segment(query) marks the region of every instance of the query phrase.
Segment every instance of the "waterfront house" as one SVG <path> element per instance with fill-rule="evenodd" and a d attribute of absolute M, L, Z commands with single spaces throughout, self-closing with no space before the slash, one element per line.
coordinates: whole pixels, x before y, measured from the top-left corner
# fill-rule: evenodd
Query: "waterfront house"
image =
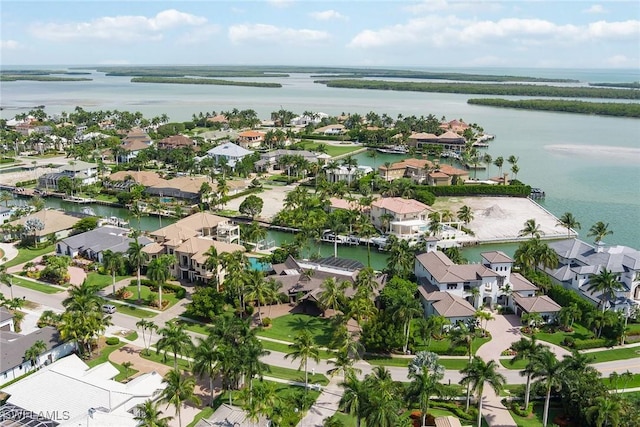
<path fill-rule="evenodd" d="M 38 187 L 47 190 L 58 190 L 58 183 L 61 178 L 66 177 L 77 181 L 80 186 L 84 186 L 93 184 L 97 182 L 98 165 L 94 163 L 90 163 L 82 161 L 70 161 L 69 163 L 58 168 L 58 172 L 44 174 L 38 178 Z"/>
<path fill-rule="evenodd" d="M 428 229 L 429 220 L 428 215 L 435 211 L 425 204 L 413 199 L 406 199 L 398 197 L 386 197 L 375 200 L 371 206 L 371 219 L 374 226 L 380 230 L 396 236 L 401 239 L 415 239 L 424 234 Z"/>
<path fill-rule="evenodd" d="M 425 146 L 436 145 L 441 146 L 444 150 L 448 150 L 456 152 L 461 152 L 463 149 L 466 141 L 463 137 L 452 131 L 448 131 L 439 136 L 431 133 L 412 133 L 407 140 L 407 145 L 421 149 Z"/>
<path fill-rule="evenodd" d="M 260 154 L 260 158 L 254 165 L 257 171 L 269 171 L 278 168 L 279 160 L 286 156 L 300 156 L 309 163 L 315 163 L 320 161 L 320 157 L 318 154 L 305 150 L 276 149 Z"/>
<path fill-rule="evenodd" d="M 455 119 L 448 122 L 444 122 L 439 125 L 439 128 L 444 130 L 445 131 L 452 131 L 458 134 L 461 134 L 467 129 L 471 127 L 463 121 L 461 121 Z"/>
<path fill-rule="evenodd" d="M 76 347 L 75 342 L 62 340 L 59 333 L 56 328 L 50 326 L 46 326 L 27 335 L 21 335 L 16 333 L 11 330 L 0 330 L 0 385 L 4 384 L 41 367 L 49 364 L 75 351 Z M 37 358 L 34 364 L 30 361 L 25 359 L 25 352 L 34 345 L 37 341 L 42 341 L 45 345 L 45 349 Z"/>
<path fill-rule="evenodd" d="M 151 187 L 163 183 L 165 180 L 158 175 L 157 172 L 151 171 L 120 171 L 110 174 L 108 178 L 103 181 L 103 186 L 110 188 L 117 191 L 128 191 L 134 185 L 141 185 L 145 187 Z"/>
<path fill-rule="evenodd" d="M 409 178 L 419 184 L 425 182 L 428 171 L 433 168 L 433 163 L 428 160 L 410 158 L 388 165 L 382 165 L 378 168 L 381 177 L 387 181 L 392 181 L 401 178 Z"/>
<path fill-rule="evenodd" d="M 206 183 L 211 184 L 209 178 L 205 177 L 181 176 L 167 180 L 163 180 L 153 185 L 146 188 L 145 192 L 150 195 L 162 198 L 174 198 L 186 200 L 192 203 L 196 203 L 200 202 L 200 191 L 202 184 Z"/>
<path fill-rule="evenodd" d="M 56 254 L 73 257 L 80 256 L 87 259 L 102 263 L 103 259 L 103 253 L 107 250 L 116 253 L 126 253 L 129 247 L 129 244 L 135 240 L 129 236 L 130 230 L 108 225 L 107 225 L 65 238 L 56 243 Z M 144 246 L 153 241 L 145 236 L 140 236 L 137 241 Z"/>
<path fill-rule="evenodd" d="M 231 142 L 226 142 L 207 151 L 207 155 L 215 160 L 216 164 L 220 164 L 223 159 L 229 167 L 233 167 L 244 158 L 254 153 L 254 152 Z"/>
<path fill-rule="evenodd" d="M 240 233 L 239 226 L 225 218 L 214 215 L 207 212 L 200 212 L 181 219 L 175 223 L 150 233 L 155 243 L 145 246 L 144 250 L 152 259 L 164 254 L 176 256 L 176 262 L 172 267 L 172 273 L 175 278 L 193 281 L 210 279 L 213 275 L 203 267 L 207 257 L 203 254 L 214 245 L 219 254 L 227 252 L 245 251 L 244 246 L 239 245 Z M 223 276 L 224 272 L 220 269 L 218 274 Z"/>
<path fill-rule="evenodd" d="M 243 131 L 238 134 L 238 143 L 241 147 L 245 149 L 254 148 L 258 148 L 264 141 L 265 133 L 257 131 L 249 130 L 247 131 Z"/>
<path fill-rule="evenodd" d="M 484 305 L 491 307 L 500 306 L 509 307 L 518 315 L 533 312 L 540 313 L 545 321 L 550 322 L 554 320 L 561 307 L 547 296 L 536 296 L 538 288 L 521 275 L 512 271 L 513 259 L 501 251 L 493 251 L 482 253 L 482 262 L 478 264 L 456 264 L 433 245 L 428 245 L 426 252 L 416 255 L 414 271 L 418 281 L 421 299 L 426 315 L 448 313 L 452 320 L 462 320 L 463 314 L 471 316 L 469 308 L 461 299 L 471 305 L 474 310 Z M 451 294 L 454 298 L 442 296 L 444 292 Z"/>
<path fill-rule="evenodd" d="M 314 131 L 315 134 L 332 135 L 341 135 L 345 133 L 346 133 L 346 128 L 344 125 L 340 124 L 331 124 L 326 126 L 319 128 Z"/>
<path fill-rule="evenodd" d="M 9 396 L 4 405 L 0 407 L 0 418 L 11 425 L 74 427 L 81 426 L 104 426 L 135 427 L 140 424 L 134 419 L 136 413 L 136 406 L 148 400 L 156 400 L 166 386 L 161 375 L 154 371 L 140 375 L 126 383 L 113 380 L 121 372 L 108 361 L 91 368 L 76 355 L 70 355 L 56 361 L 25 378 L 3 389 Z"/>
<path fill-rule="evenodd" d="M 344 165 L 340 165 L 336 167 L 330 167 L 326 166 L 324 169 L 328 182 L 333 183 L 343 181 L 350 183 L 358 179 L 363 176 L 373 172 L 373 168 L 367 166 L 359 165 L 355 167 L 351 167 Z"/>
<path fill-rule="evenodd" d="M 600 294 L 587 291 L 591 278 L 606 269 L 614 273 L 617 281 L 621 284 L 623 289 L 617 292 L 615 300 L 605 302 L 610 309 L 628 311 L 631 307 L 640 305 L 640 251 L 629 247 L 620 245 L 608 246 L 601 242 L 594 245 L 582 241 L 578 239 L 566 239 L 559 241 L 549 242 L 548 246 L 556 252 L 559 261 L 557 267 L 552 269 L 544 268 L 543 270 L 554 282 L 577 292 L 583 297 L 595 304 L 601 303 Z"/>
<path fill-rule="evenodd" d="M 58 239 L 63 238 L 68 236 L 74 225 L 81 219 L 61 211 L 50 209 L 45 209 L 33 213 L 8 223 L 15 228 L 18 226 L 24 227 L 29 220 L 36 219 L 40 221 L 44 227 L 42 230 L 28 230 L 22 229 L 22 235 L 35 236 L 36 243 L 41 243 L 47 241 L 49 235 L 54 234 Z M 10 232 L 5 232 L 4 241 L 13 237 Z"/>

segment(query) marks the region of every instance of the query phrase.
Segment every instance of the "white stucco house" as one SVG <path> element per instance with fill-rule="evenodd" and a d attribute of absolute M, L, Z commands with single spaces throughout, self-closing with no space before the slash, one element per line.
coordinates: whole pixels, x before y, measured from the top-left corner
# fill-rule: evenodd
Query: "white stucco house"
<path fill-rule="evenodd" d="M 240 162 L 245 157 L 255 153 L 231 142 L 227 142 L 217 146 L 207 151 L 207 156 L 213 158 L 218 164 L 221 159 L 225 159 L 226 163 L 231 167 L 235 167 L 236 163 Z"/>

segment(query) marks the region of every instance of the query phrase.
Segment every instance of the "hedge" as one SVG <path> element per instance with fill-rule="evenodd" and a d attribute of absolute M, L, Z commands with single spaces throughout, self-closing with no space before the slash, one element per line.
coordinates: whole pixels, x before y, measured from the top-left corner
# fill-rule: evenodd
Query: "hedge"
<path fill-rule="evenodd" d="M 468 413 L 464 411 L 464 408 L 462 408 L 455 403 L 451 403 L 439 401 L 433 401 L 431 406 L 438 408 L 446 409 L 452 412 L 458 417 L 467 421 L 475 421 L 477 414 L 477 408 L 471 406 Z"/>
<path fill-rule="evenodd" d="M 32 180 L 20 181 L 16 182 L 15 186 L 18 187 L 24 187 L 38 183 L 36 179 L 30 179 Z"/>
<path fill-rule="evenodd" d="M 596 309 L 591 303 L 578 295 L 575 291 L 567 289 L 557 284 L 551 283 L 548 289 L 547 293 L 549 297 L 562 307 L 570 306 L 573 302 L 576 304 L 582 313 L 582 318 L 584 319 L 588 313 L 592 312 Z"/>
<path fill-rule="evenodd" d="M 120 343 L 120 341 L 118 337 L 107 337 L 105 341 L 107 345 L 116 345 Z"/>
<path fill-rule="evenodd" d="M 527 185 L 453 185 L 449 186 L 417 186 L 416 191 L 423 189 L 427 190 L 438 196 L 462 196 L 485 195 L 501 196 L 524 197 L 530 196 L 531 192 L 531 187 Z"/>
<path fill-rule="evenodd" d="M 163 292 L 168 292 L 175 293 L 175 296 L 180 299 L 184 298 L 186 295 L 186 290 L 179 285 L 169 284 L 171 283 L 166 283 L 162 285 Z M 141 279 L 141 285 L 149 287 L 152 291 L 157 292 L 159 291 L 158 286 L 150 280 L 146 279 Z M 130 284 L 137 287 L 137 279 L 132 279 Z"/>
<path fill-rule="evenodd" d="M 605 346 L 616 344 L 610 340 L 603 338 L 598 339 L 586 339 L 588 340 L 575 339 L 574 343 L 572 348 L 576 350 L 582 350 L 596 348 L 607 347 Z"/>

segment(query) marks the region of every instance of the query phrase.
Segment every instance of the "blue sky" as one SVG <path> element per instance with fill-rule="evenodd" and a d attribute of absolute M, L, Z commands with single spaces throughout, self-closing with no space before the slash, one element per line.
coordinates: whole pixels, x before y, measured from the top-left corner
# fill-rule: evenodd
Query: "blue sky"
<path fill-rule="evenodd" d="M 287 0 L 240 1 L 60 1 L 0 0 L 0 57 L 2 65 L 116 64 L 299 65 L 353 66 L 612 68 L 640 68 L 640 1 L 607 1 L 603 2 L 561 1 L 319 1 Z"/>

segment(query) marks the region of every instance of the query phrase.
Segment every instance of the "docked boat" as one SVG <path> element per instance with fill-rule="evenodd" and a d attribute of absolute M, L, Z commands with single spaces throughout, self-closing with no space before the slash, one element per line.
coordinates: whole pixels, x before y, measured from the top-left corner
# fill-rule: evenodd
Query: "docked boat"
<path fill-rule="evenodd" d="M 107 217 L 103 218 L 99 221 L 99 226 L 109 225 L 118 227 L 123 228 L 128 228 L 129 226 L 129 222 L 123 219 L 113 216 L 110 217 L 106 218 Z"/>
<path fill-rule="evenodd" d="M 377 148 L 377 151 L 382 153 L 391 154 L 404 154 L 408 153 L 408 149 L 404 147 L 400 146 L 386 146 L 388 147 Z"/>
<path fill-rule="evenodd" d="M 84 215 L 93 216 L 97 216 L 97 215 L 94 210 L 90 207 L 83 207 L 81 210 L 81 211 Z"/>

